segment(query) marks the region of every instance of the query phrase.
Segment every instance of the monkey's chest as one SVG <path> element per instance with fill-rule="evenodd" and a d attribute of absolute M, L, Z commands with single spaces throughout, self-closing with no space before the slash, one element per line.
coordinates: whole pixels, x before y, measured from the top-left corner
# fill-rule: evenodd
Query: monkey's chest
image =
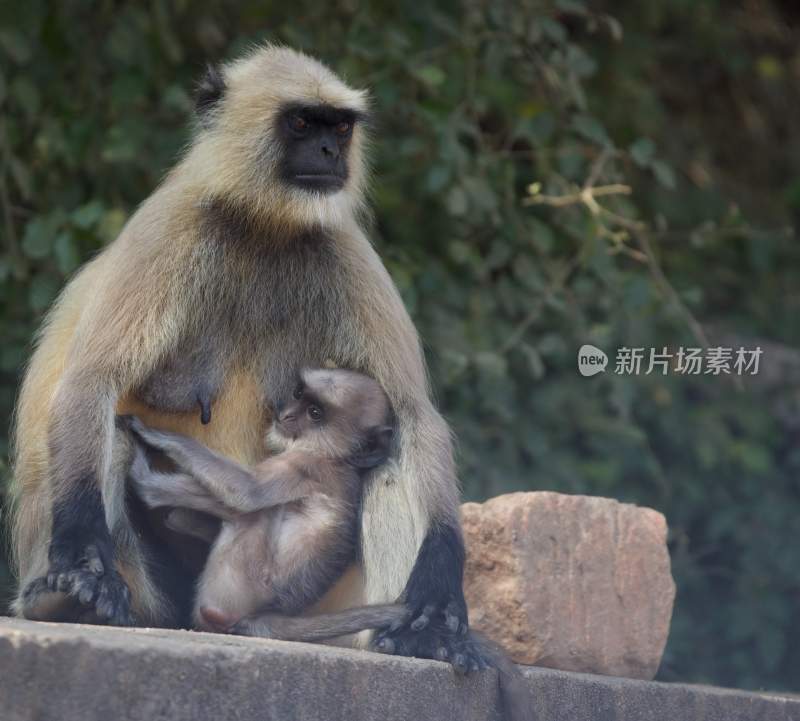
<path fill-rule="evenodd" d="M 217 247 L 213 262 L 200 276 L 207 285 L 194 294 L 205 301 L 192 310 L 191 326 L 196 329 L 186 337 L 169 357 L 165 358 L 135 392 L 136 399 L 163 413 L 194 413 L 213 428 L 220 400 L 229 395 L 226 391 L 234 368 L 253 378 L 258 388 L 257 402 L 261 407 L 278 405 L 289 397 L 300 368 L 321 366 L 329 359 L 340 365 L 349 364 L 339 348 L 353 346 L 339 340 L 347 327 L 350 310 L 342 289 L 346 285 L 341 264 L 330 242 L 323 238 L 302 238 L 295 243 L 284 243 L 281 250 L 252 256 L 245 261 L 238 253 L 242 249 Z"/>
<path fill-rule="evenodd" d="M 224 348 L 225 344 L 221 342 L 220 347 L 214 347 L 213 340 L 209 338 L 187 344 L 164 360 L 140 387 L 134 392 L 137 398 L 151 408 L 168 413 L 185 413 L 196 411 L 204 425 L 210 422 L 212 405 L 220 395 L 230 359 Z"/>

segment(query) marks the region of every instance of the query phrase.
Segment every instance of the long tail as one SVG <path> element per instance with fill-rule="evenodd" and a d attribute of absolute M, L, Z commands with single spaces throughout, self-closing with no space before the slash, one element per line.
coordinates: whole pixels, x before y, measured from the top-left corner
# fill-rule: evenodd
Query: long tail
<path fill-rule="evenodd" d="M 508 721 L 533 721 L 533 704 L 530 690 L 523 675 L 502 647 L 479 633 L 470 630 L 470 635 L 479 648 L 486 663 L 498 672 L 500 694 L 504 709 L 504 718 Z"/>
<path fill-rule="evenodd" d="M 353 608 L 331 613 L 308 616 L 287 616 L 276 614 L 267 614 L 244 620 L 234 627 L 233 632 L 238 634 L 293 641 L 315 642 L 377 628 L 381 628 L 403 623 L 411 615 L 406 606 L 399 604 L 384 604 Z"/>
<path fill-rule="evenodd" d="M 287 616 L 276 614 L 267 614 L 244 620 L 234 627 L 233 632 L 237 634 L 292 641 L 315 642 L 372 629 L 404 624 L 409 619 L 410 613 L 407 607 L 401 604 L 385 604 L 359 607 L 331 613 L 308 616 Z M 504 718 L 508 721 L 532 721 L 533 715 L 530 691 L 522 674 L 502 648 L 481 634 L 470 630 L 470 639 L 476 646 L 486 664 L 498 672 L 500 694 L 504 709 Z"/>

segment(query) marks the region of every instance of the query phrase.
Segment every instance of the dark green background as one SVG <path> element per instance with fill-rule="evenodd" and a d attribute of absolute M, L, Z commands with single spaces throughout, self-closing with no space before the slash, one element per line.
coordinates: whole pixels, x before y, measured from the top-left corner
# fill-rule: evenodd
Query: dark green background
<path fill-rule="evenodd" d="M 800 12 L 793 1 L 662 0 L 608 2 L 505 0 L 450 2 L 273 1 L 1 2 L 0 7 L 0 338 L 0 412 L 8 420 L 33 331 L 61 286 L 79 264 L 110 239 L 174 161 L 186 141 L 191 89 L 206 60 L 230 59 L 256 40 L 279 40 L 320 55 L 355 85 L 371 87 L 377 112 L 373 236 L 423 335 L 440 403 L 457 433 L 465 495 L 473 500 L 516 489 L 544 489 L 604 495 L 657 508 L 667 514 L 678 594 L 673 627 L 660 678 L 800 691 L 800 521 L 800 350 L 800 250 L 795 226 L 800 212 Z M 585 342 L 605 348 L 697 346 L 697 323 L 713 345 L 764 347 L 761 373 L 738 384 L 726 377 L 661 375 L 579 377 L 575 351 Z M 581 203 L 558 208 L 524 204 L 531 182 L 550 195 L 570 194 L 593 174 L 596 184 L 628 183 L 633 194 L 599 199 L 607 211 L 595 216 Z M 11 581 L 0 562 L 0 587 Z M 631 232 L 634 219 L 647 230 Z"/>

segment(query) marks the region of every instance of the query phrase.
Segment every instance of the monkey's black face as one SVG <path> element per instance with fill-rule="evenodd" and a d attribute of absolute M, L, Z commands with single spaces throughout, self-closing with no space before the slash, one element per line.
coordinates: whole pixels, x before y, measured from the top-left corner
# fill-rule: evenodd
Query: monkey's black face
<path fill-rule="evenodd" d="M 289 184 L 306 190 L 324 193 L 333 193 L 343 188 L 348 176 L 348 152 L 354 126 L 358 119 L 358 114 L 350 110 L 334 108 L 327 105 L 291 106 L 279 114 L 278 131 L 284 150 L 280 168 L 282 179 Z"/>

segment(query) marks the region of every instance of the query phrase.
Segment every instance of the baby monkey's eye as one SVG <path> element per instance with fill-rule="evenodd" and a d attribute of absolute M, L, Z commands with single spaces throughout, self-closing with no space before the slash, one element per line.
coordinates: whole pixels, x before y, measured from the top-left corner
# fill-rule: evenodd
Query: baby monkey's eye
<path fill-rule="evenodd" d="M 315 422 L 319 422 L 323 416 L 323 412 L 321 408 L 316 405 L 310 405 L 308 409 L 308 415 L 311 420 Z"/>
<path fill-rule="evenodd" d="M 308 130 L 309 124 L 304 118 L 298 115 L 293 115 L 289 120 L 289 124 L 292 130 L 298 133 L 303 133 Z"/>
<path fill-rule="evenodd" d="M 342 121 L 336 125 L 335 129 L 337 134 L 341 136 L 345 136 L 349 134 L 352 128 L 352 124 L 346 121 Z"/>
<path fill-rule="evenodd" d="M 304 391 L 304 387 L 302 383 L 298 383 L 294 389 L 292 394 L 294 399 L 298 400 L 302 398 Z"/>

